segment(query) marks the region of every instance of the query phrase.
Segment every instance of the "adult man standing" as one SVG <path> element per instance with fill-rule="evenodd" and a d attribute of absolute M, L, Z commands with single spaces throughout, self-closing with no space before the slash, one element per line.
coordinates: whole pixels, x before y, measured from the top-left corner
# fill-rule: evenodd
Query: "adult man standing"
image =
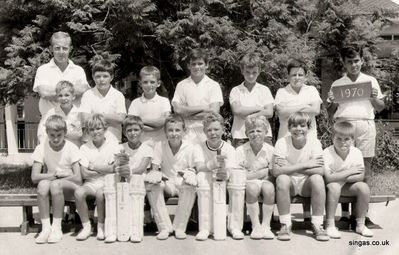
<path fill-rule="evenodd" d="M 57 83 L 62 80 L 66 80 L 70 82 L 74 85 L 75 93 L 75 99 L 74 104 L 78 106 L 80 105 L 80 98 L 83 93 L 90 88 L 87 81 L 85 73 L 82 67 L 76 65 L 69 59 L 69 55 L 72 49 L 72 43 L 70 35 L 65 32 L 55 32 L 50 39 L 50 50 L 53 54 L 53 58 L 47 63 L 40 66 L 37 71 L 34 82 L 33 91 L 38 92 L 40 96 L 39 105 L 39 109 L 42 117 L 52 108 L 58 105 L 55 88 Z"/>

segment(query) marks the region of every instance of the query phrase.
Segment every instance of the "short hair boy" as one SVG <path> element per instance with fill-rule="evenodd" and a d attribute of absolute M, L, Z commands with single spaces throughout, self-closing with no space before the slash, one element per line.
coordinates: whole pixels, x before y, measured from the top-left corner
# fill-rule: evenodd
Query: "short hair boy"
<path fill-rule="evenodd" d="M 219 83 L 213 80 L 205 74 L 209 64 L 208 59 L 208 55 L 205 49 L 192 49 L 188 55 L 189 62 L 187 67 L 190 71 L 190 76 L 177 84 L 172 103 L 175 112 L 183 116 L 187 127 L 186 139 L 193 142 L 205 141 L 206 137 L 203 131 L 202 119 L 207 114 L 211 112 L 218 113 L 223 102 L 223 95 Z"/>
<path fill-rule="evenodd" d="M 367 237 L 372 237 L 373 233 L 365 225 L 365 219 L 370 199 L 370 190 L 367 184 L 363 182 L 364 178 L 364 165 L 362 153 L 359 149 L 353 146 L 353 142 L 355 131 L 355 127 L 348 121 L 335 123 L 333 127 L 334 134 L 333 141 L 333 145 L 325 149 L 323 153 L 325 170 L 325 178 L 327 185 L 327 203 L 326 210 L 327 214 L 326 219 L 327 224 L 326 229 L 327 234 L 332 238 L 339 238 L 342 236 L 335 227 L 335 214 L 338 202 L 340 196 L 357 196 L 356 207 L 356 222 L 357 220 L 356 232 Z"/>
<path fill-rule="evenodd" d="M 65 137 L 68 140 L 72 142 L 79 147 L 81 145 L 83 133 L 82 128 L 82 116 L 77 107 L 73 103 L 75 96 L 75 92 L 74 85 L 68 81 L 63 80 L 58 82 L 56 86 L 56 93 L 59 105 L 56 106 L 48 111 L 46 115 L 42 118 L 39 124 L 38 131 L 38 139 L 41 144 L 47 137 L 45 130 L 45 120 L 52 115 L 59 115 L 63 117 L 66 122 L 67 126 L 67 133 Z"/>
<path fill-rule="evenodd" d="M 144 128 L 141 141 L 145 142 L 149 141 L 153 147 L 155 143 L 165 140 L 165 134 L 163 130 L 165 119 L 171 112 L 171 106 L 168 98 L 160 96 L 157 94 L 156 90 L 161 84 L 159 69 L 153 66 L 145 66 L 140 71 L 139 78 L 140 76 L 139 83 L 143 91 L 142 96 L 133 100 L 128 110 L 128 114 L 140 117 L 144 123 Z"/>
<path fill-rule="evenodd" d="M 363 64 L 363 52 L 361 48 L 355 45 L 349 45 L 342 48 L 341 53 L 341 57 L 345 73 L 341 78 L 332 83 L 331 88 L 337 86 L 354 82 L 371 82 L 372 90 L 370 98 L 364 98 L 356 101 L 350 100 L 337 103 L 331 90 L 329 91 L 327 101 L 328 102 L 327 109 L 330 115 L 337 121 L 347 121 L 353 124 L 355 128 L 354 139 L 354 143 L 355 147 L 359 148 L 363 155 L 365 167 L 365 180 L 367 183 L 371 172 L 371 163 L 372 159 L 375 155 L 376 131 L 374 119 L 375 117 L 375 111 L 379 112 L 383 110 L 385 106 L 384 100 L 384 96 L 381 91 L 378 81 L 373 77 L 360 71 Z M 349 216 L 348 205 L 343 206 L 343 216 Z M 372 223 L 367 216 L 366 223 Z"/>
<path fill-rule="evenodd" d="M 276 141 L 273 163 L 273 174 L 276 178 L 276 199 L 280 217 L 281 227 L 278 237 L 279 240 L 291 240 L 291 226 L 290 201 L 291 197 L 298 195 L 305 197 L 311 197 L 311 202 L 313 210 L 311 219 L 313 231 L 316 240 L 323 241 L 328 241 L 329 237 L 325 232 L 322 225 L 325 202 L 325 187 L 323 177 L 324 170 L 323 167 L 322 149 L 320 141 L 307 135 L 310 128 L 311 118 L 307 113 L 297 112 L 291 115 L 288 119 L 288 127 L 291 134 Z"/>
<path fill-rule="evenodd" d="M 48 139 L 36 147 L 32 155 L 33 162 L 31 178 L 33 182 L 38 184 L 37 188 L 39 212 L 42 224 L 42 230 L 36 239 L 36 243 L 58 243 L 62 238 L 61 222 L 64 210 L 64 191 L 66 195 L 71 194 L 82 182 L 79 164 L 80 157 L 78 147 L 65 139 L 67 128 L 65 121 L 61 116 L 53 115 L 47 118 L 45 125 Z M 49 196 L 51 196 L 53 211 L 53 224 L 50 226 L 50 207 Z"/>
<path fill-rule="evenodd" d="M 228 211 L 228 229 L 234 239 L 244 239 L 242 231 L 243 223 L 243 213 L 245 189 L 245 171 L 239 168 L 236 160 L 235 149 L 228 143 L 222 140 L 223 129 L 224 121 L 222 115 L 215 113 L 210 113 L 204 116 L 203 125 L 203 130 L 207 138 L 207 140 L 196 145 L 195 153 L 199 155 L 198 160 L 197 176 L 198 186 L 197 192 L 198 196 L 199 218 L 199 232 L 196 237 L 197 240 L 206 240 L 211 233 L 213 228 L 211 225 L 213 216 L 209 213 L 213 207 L 213 202 L 211 190 L 213 183 L 213 173 L 216 173 L 216 179 L 228 180 L 227 188 L 229 192 L 230 201 Z"/>
<path fill-rule="evenodd" d="M 112 139 L 118 142 L 121 141 L 122 136 L 121 127 L 122 122 L 126 115 L 125 98 L 122 93 L 114 88 L 111 84 L 114 77 L 114 64 L 107 59 L 98 55 L 94 57 L 92 69 L 92 76 L 96 86 L 90 89 L 83 94 L 81 104 L 80 110 L 83 114 L 85 120 L 89 118 L 93 114 L 102 114 L 109 125 L 106 135 L 107 138 Z"/>
<path fill-rule="evenodd" d="M 104 240 L 105 236 L 104 229 L 105 212 L 104 205 L 104 195 L 103 191 L 104 185 L 104 176 L 114 172 L 114 154 L 119 153 L 120 147 L 118 143 L 113 139 L 106 139 L 105 134 L 108 127 L 105 117 L 100 114 L 93 114 L 87 119 L 86 124 L 87 131 L 91 139 L 86 143 L 81 146 L 80 151 L 81 159 L 80 163 L 84 184 L 75 190 L 76 205 L 83 227 L 82 229 L 76 237 L 76 239 L 80 241 L 85 240 L 91 235 L 91 224 L 89 220 L 87 203 L 86 200 L 87 197 L 95 197 L 96 201 L 98 215 L 97 234 L 97 240 Z"/>
<path fill-rule="evenodd" d="M 246 117 L 251 115 L 258 116 L 265 116 L 267 120 L 273 116 L 273 109 L 274 99 L 268 87 L 256 82 L 261 70 L 261 60 L 259 54 L 253 53 L 248 53 L 241 59 L 240 63 L 241 73 L 244 77 L 244 81 L 240 85 L 236 86 L 231 90 L 229 99 L 234 118 L 231 132 L 233 139 L 233 146 L 236 147 L 247 142 L 248 138 L 245 133 L 244 121 Z M 272 133 L 270 127 L 267 134 L 267 140 L 271 145 Z"/>
<path fill-rule="evenodd" d="M 290 115 L 296 112 L 304 112 L 311 116 L 312 124 L 308 134 L 317 139 L 317 128 L 315 116 L 317 116 L 320 112 L 320 106 L 322 102 L 319 93 L 315 87 L 310 85 L 305 85 L 307 72 L 306 63 L 303 59 L 297 59 L 293 58 L 287 63 L 288 78 L 289 84 L 283 88 L 278 89 L 275 98 L 276 113 L 278 114 L 280 125 L 278 135 L 278 139 L 279 139 L 289 134 L 288 119 Z"/>
<path fill-rule="evenodd" d="M 272 176 L 269 173 L 272 167 L 272 160 L 274 148 L 264 141 L 270 125 L 264 115 L 256 116 L 251 115 L 245 118 L 245 132 L 250 141 L 236 148 L 237 162 L 246 172 L 246 205 L 252 224 L 252 231 L 250 237 L 253 239 L 273 239 L 274 235 L 270 228 L 270 223 L 274 207 L 275 196 L 273 180 Z M 262 212 L 262 225 L 259 220 L 259 205 L 258 198 L 261 193 L 263 197 Z"/>
<path fill-rule="evenodd" d="M 195 201 L 196 183 L 197 185 L 196 177 L 195 162 L 198 155 L 194 153 L 192 144 L 183 139 L 185 132 L 185 126 L 183 118 L 175 113 L 166 118 L 164 131 L 165 130 L 167 141 L 163 141 L 155 145 L 154 152 L 154 159 L 152 163 L 152 172 L 162 171 L 162 175 L 165 180 L 160 183 L 155 183 L 151 186 L 151 190 L 148 194 L 148 198 L 155 214 L 160 215 L 155 220 L 160 228 L 157 237 L 159 239 L 166 239 L 174 229 L 176 239 L 186 239 L 186 229 L 190 214 Z M 164 202 L 164 191 L 170 196 L 179 196 L 179 200 L 173 224 L 173 228 Z"/>

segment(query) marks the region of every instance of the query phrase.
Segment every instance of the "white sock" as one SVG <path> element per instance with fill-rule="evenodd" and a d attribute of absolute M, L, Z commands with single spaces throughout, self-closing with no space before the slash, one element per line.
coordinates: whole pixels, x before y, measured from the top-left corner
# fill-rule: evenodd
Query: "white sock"
<path fill-rule="evenodd" d="M 98 223 L 97 226 L 97 230 L 101 229 L 103 232 L 104 228 L 104 223 Z"/>
<path fill-rule="evenodd" d="M 252 227 L 255 228 L 260 226 L 259 215 L 259 207 L 258 202 L 254 202 L 256 203 L 246 203 L 247 207 L 248 214 L 249 214 L 251 219 Z"/>
<path fill-rule="evenodd" d="M 89 221 L 82 223 L 83 229 L 91 229 L 91 225 L 90 221 Z"/>
<path fill-rule="evenodd" d="M 50 219 L 48 218 L 44 219 L 41 219 L 42 227 L 42 231 L 47 230 L 49 230 L 51 226 L 50 221 Z"/>
<path fill-rule="evenodd" d="M 365 218 L 356 218 L 357 226 L 357 228 L 362 229 L 364 228 L 365 224 Z"/>
<path fill-rule="evenodd" d="M 52 227 L 54 229 L 61 230 L 61 223 L 62 219 L 60 218 L 53 218 Z"/>
<path fill-rule="evenodd" d="M 291 215 L 289 212 L 288 214 L 282 215 L 279 216 L 280 222 L 282 224 L 284 224 L 288 226 L 288 227 L 292 225 L 291 216 Z"/>
<path fill-rule="evenodd" d="M 271 218 L 273 213 L 274 205 L 272 205 L 262 204 L 262 227 L 266 228 L 270 228 L 270 224 Z"/>
<path fill-rule="evenodd" d="M 322 225 L 323 223 L 323 215 L 319 216 L 312 216 L 311 218 L 311 222 L 315 225 Z"/>

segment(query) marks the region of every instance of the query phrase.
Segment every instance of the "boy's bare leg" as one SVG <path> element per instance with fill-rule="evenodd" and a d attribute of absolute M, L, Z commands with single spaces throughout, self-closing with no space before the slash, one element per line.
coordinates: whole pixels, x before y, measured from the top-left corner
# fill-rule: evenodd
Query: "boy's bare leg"
<path fill-rule="evenodd" d="M 333 182 L 328 184 L 327 183 L 326 215 L 326 231 L 328 235 L 332 238 L 341 238 L 341 235 L 335 226 L 335 215 L 338 204 L 339 198 L 341 194 L 341 185 L 338 183 Z"/>
<path fill-rule="evenodd" d="M 42 225 L 42 230 L 39 234 L 35 241 L 37 244 L 46 243 L 50 234 L 51 230 L 50 215 L 50 203 L 49 199 L 50 195 L 50 187 L 51 181 L 47 180 L 44 180 L 40 181 L 37 187 L 37 197 L 40 217 Z"/>
<path fill-rule="evenodd" d="M 64 195 L 64 191 L 74 191 L 78 186 L 77 184 L 68 180 L 58 179 L 51 182 L 50 186 L 50 190 L 52 199 L 53 215 L 53 220 L 51 233 L 48 240 L 49 243 L 54 243 L 59 242 L 62 238 L 62 233 L 61 224 L 63 216 L 65 200 Z"/>
<path fill-rule="evenodd" d="M 89 220 L 88 209 L 87 203 L 86 200 L 87 196 L 94 196 L 96 195 L 94 191 L 90 188 L 86 186 L 81 186 L 76 189 L 74 194 L 75 196 L 76 205 L 78 213 L 82 223 L 83 228 L 82 229 L 79 233 L 76 238 L 78 240 L 86 240 L 91 234 L 91 224 Z"/>
<path fill-rule="evenodd" d="M 368 184 L 370 184 L 370 181 L 372 172 L 371 167 L 371 163 L 373 159 L 373 157 L 366 157 L 368 158 L 363 158 L 364 160 L 365 169 L 365 173 L 364 182 Z M 365 223 L 367 227 L 371 228 L 375 226 L 376 224 L 372 222 L 370 218 L 368 216 L 368 211 L 366 214 L 366 218 Z"/>
<path fill-rule="evenodd" d="M 104 193 L 103 189 L 98 189 L 95 195 L 96 199 L 97 213 L 97 220 L 98 218 L 97 227 L 97 240 L 104 240 L 105 238 L 105 200 Z"/>
<path fill-rule="evenodd" d="M 276 200 L 279 213 L 279 217 L 281 225 L 280 231 L 279 231 L 277 239 L 279 240 L 286 241 L 291 239 L 291 226 L 292 224 L 290 211 L 291 195 L 290 197 L 291 191 L 291 187 L 292 185 L 290 177 L 287 175 L 279 175 L 276 180 Z"/>
<path fill-rule="evenodd" d="M 352 184 L 344 189 L 343 192 L 344 195 L 355 196 L 357 197 L 356 214 L 356 222 L 357 220 L 356 232 L 364 236 L 368 237 L 372 237 L 373 233 L 365 226 L 365 219 L 367 212 L 370 200 L 370 190 L 368 186 L 365 182 L 358 182 Z"/>

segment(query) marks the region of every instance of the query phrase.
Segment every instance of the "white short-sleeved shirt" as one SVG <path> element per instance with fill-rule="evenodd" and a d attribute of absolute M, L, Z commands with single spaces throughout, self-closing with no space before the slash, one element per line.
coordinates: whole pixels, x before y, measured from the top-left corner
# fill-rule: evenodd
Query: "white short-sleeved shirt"
<path fill-rule="evenodd" d="M 303 85 L 298 94 L 289 84 L 287 86 L 278 90 L 276 94 L 275 101 L 275 105 L 281 107 L 290 106 L 290 107 L 304 104 L 317 103 L 321 104 L 322 100 L 317 89 L 313 86 Z M 288 123 L 288 116 L 279 116 L 280 127 L 278 137 L 279 139 L 289 134 Z M 311 116 L 311 127 L 309 131 L 312 134 L 314 134 L 314 138 L 317 138 L 317 134 L 316 121 L 315 116 Z"/>
<path fill-rule="evenodd" d="M 159 165 L 164 175 L 165 175 L 169 178 L 174 178 L 178 176 L 178 171 L 186 170 L 186 169 L 195 167 L 195 162 L 204 161 L 201 157 L 198 160 L 199 155 L 194 152 L 194 145 L 184 140 L 183 139 L 181 146 L 176 154 L 173 154 L 168 141 L 165 141 L 157 143 L 154 148 L 154 155 L 153 164 Z"/>
<path fill-rule="evenodd" d="M 68 114 L 66 115 L 59 105 L 49 110 L 39 123 L 38 132 L 38 138 L 41 144 L 47 137 L 45 125 L 47 118 L 53 115 L 58 115 L 64 118 L 66 122 L 67 126 L 67 135 L 64 137 L 78 146 L 82 145 L 81 144 L 81 140 L 83 135 L 82 126 L 82 120 L 81 115 L 79 109 L 75 106 L 73 106 Z"/>
<path fill-rule="evenodd" d="M 58 170 L 62 170 L 68 173 L 73 174 L 72 167 L 73 164 L 80 161 L 81 157 L 79 152 L 79 148 L 76 145 L 69 141 L 65 140 L 65 143 L 63 147 L 60 151 L 55 151 L 51 148 L 48 140 L 46 139 L 44 142 L 39 144 L 35 149 L 31 157 L 33 161 L 40 163 L 47 166 L 48 173 L 54 173 Z"/>
<path fill-rule="evenodd" d="M 141 117 L 143 119 L 158 119 L 166 114 L 171 112 L 171 108 L 170 103 L 168 98 L 160 96 L 157 94 L 151 99 L 144 98 L 144 93 L 142 96 L 133 100 L 128 110 L 128 114 Z M 140 139 L 144 142 L 149 140 L 153 140 L 155 142 L 161 141 L 166 139 L 164 130 L 163 128 L 155 131 L 144 131 Z"/>
<path fill-rule="evenodd" d="M 197 155 L 196 160 L 195 158 L 194 163 L 196 163 L 201 162 L 206 164 L 207 162 L 216 161 L 217 151 L 210 150 L 207 145 L 206 142 L 196 143 L 194 151 Z M 227 156 L 226 157 L 226 168 L 238 168 L 238 165 L 236 159 L 236 154 L 235 150 L 233 146 L 226 142 L 222 141 L 223 142 L 223 146 L 221 148 L 221 155 Z"/>
<path fill-rule="evenodd" d="M 220 106 L 223 105 L 223 98 L 222 91 L 218 82 L 215 81 L 205 75 L 203 79 L 197 84 L 193 81 L 191 77 L 186 78 L 177 84 L 173 99 L 172 100 L 172 105 L 178 104 L 188 106 L 192 106 L 209 105 L 213 103 L 219 103 Z M 198 127 L 202 128 L 202 120 L 195 120 L 185 119 L 186 124 L 187 128 L 196 128 Z"/>
<path fill-rule="evenodd" d="M 104 96 L 98 91 L 97 87 L 92 88 L 84 93 L 82 97 L 80 111 L 84 113 L 95 114 L 122 114 L 120 113 L 126 114 L 125 98 L 122 93 L 111 86 L 107 94 Z M 121 125 L 113 126 L 109 125 L 105 136 L 112 139 L 116 139 L 117 142 L 121 141 L 122 131 Z"/>
<path fill-rule="evenodd" d="M 95 146 L 91 140 L 81 146 L 80 151 L 81 159 L 80 164 L 88 169 L 90 163 L 93 163 L 101 165 L 110 165 L 114 162 L 115 158 L 115 154 L 119 153 L 123 147 L 114 140 L 110 139 L 106 139 L 104 143 L 98 148 Z M 103 176 L 100 178 L 103 179 Z"/>
<path fill-rule="evenodd" d="M 248 172 L 252 172 L 256 171 L 260 169 L 267 168 L 271 169 L 271 165 L 272 159 L 274 153 L 274 149 L 270 144 L 264 143 L 260 151 L 255 155 L 251 147 L 249 141 L 236 149 L 236 157 L 238 165 Z M 263 179 L 267 179 L 269 172 L 268 175 Z"/>
<path fill-rule="evenodd" d="M 132 169 L 137 168 L 141 163 L 144 157 L 145 158 L 153 158 L 154 153 L 153 148 L 146 144 L 147 143 L 142 143 L 138 148 L 133 150 L 129 147 L 128 143 L 125 143 L 121 145 L 125 151 L 129 156 L 129 168 Z"/>
<path fill-rule="evenodd" d="M 350 120 L 355 120 L 364 119 L 373 120 L 375 117 L 375 112 L 374 108 L 371 103 L 370 99 L 365 99 L 361 100 L 340 102 L 336 111 L 333 118 L 342 118 Z M 377 98 L 381 99 L 384 97 L 381 91 L 378 81 L 374 77 L 367 75 L 361 72 L 355 82 L 364 82 L 371 81 L 372 87 L 373 88 L 377 89 L 378 93 Z M 351 79 L 345 75 L 332 83 L 331 87 L 337 86 L 354 82 Z"/>
<path fill-rule="evenodd" d="M 231 90 L 229 98 L 230 104 L 234 103 L 238 103 L 243 106 L 250 107 L 257 106 L 264 107 L 270 104 L 274 105 L 274 100 L 269 88 L 257 82 L 250 92 L 247 87 L 244 86 L 244 82 Z M 245 117 L 236 115 L 234 115 L 233 125 L 231 132 L 234 139 L 240 139 L 247 138 L 245 131 Z M 273 136 L 270 127 L 266 136 Z"/>
<path fill-rule="evenodd" d="M 308 138 L 304 147 L 300 149 L 295 148 L 292 143 L 292 139 L 291 134 L 280 139 L 276 142 L 275 147 L 274 155 L 287 160 L 289 165 L 294 165 L 300 163 L 306 162 L 312 159 L 322 156 L 323 152 L 321 144 L 319 140 L 315 138 Z M 294 173 L 293 176 L 304 176 L 304 174 Z"/>
<path fill-rule="evenodd" d="M 59 67 L 55 64 L 54 59 L 51 59 L 49 63 L 44 64 L 40 66 L 37 70 L 34 82 L 33 89 L 34 93 L 39 91 L 38 86 L 45 86 L 49 89 L 53 89 L 55 93 L 56 84 L 60 81 L 65 80 L 71 82 L 74 86 L 85 87 L 90 88 L 86 78 L 86 75 L 82 67 L 76 65 L 70 60 L 69 60 L 67 68 L 62 72 Z M 50 101 L 46 99 L 40 98 L 39 103 L 39 109 L 42 116 L 46 114 L 48 110 L 58 105 L 58 103 L 54 101 Z M 80 105 L 80 99 L 76 99 L 74 103 L 78 106 Z"/>
<path fill-rule="evenodd" d="M 324 167 L 325 165 L 325 172 L 332 174 L 348 170 L 352 168 L 360 169 L 364 169 L 364 162 L 362 153 L 357 147 L 351 146 L 348 154 L 345 160 L 343 159 L 337 154 L 333 145 L 331 145 L 323 151 Z M 346 182 L 341 182 L 342 185 Z"/>

